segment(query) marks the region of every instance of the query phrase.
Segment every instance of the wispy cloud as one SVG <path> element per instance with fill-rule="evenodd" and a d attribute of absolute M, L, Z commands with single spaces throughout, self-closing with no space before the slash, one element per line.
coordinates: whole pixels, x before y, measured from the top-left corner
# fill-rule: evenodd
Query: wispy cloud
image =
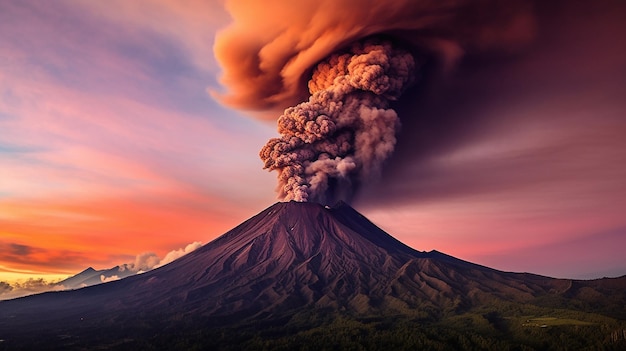
<path fill-rule="evenodd" d="M 0 236 L 7 242 L 46 249 L 35 259 L 0 258 L 0 264 L 26 270 L 72 271 L 81 268 L 87 255 L 94 265 L 131 257 L 130 253 L 152 250 L 161 255 L 180 241 L 207 240 L 220 234 L 259 206 L 273 199 L 271 177 L 260 170 L 256 152 L 271 130 L 221 107 L 205 93 L 206 85 L 216 84 L 217 67 L 210 55 L 214 30 L 226 20 L 218 3 L 198 3 L 202 8 L 163 1 L 130 4 L 123 1 L 105 4 L 86 2 L 61 1 L 52 6 L 26 1 L 0 4 L 0 31 L 8 35 L 0 44 L 0 178 Z M 96 243 L 116 248 L 108 253 L 95 248 Z M 69 251 L 74 252 L 77 259 L 63 260 Z M 268 134 L 258 136 L 259 127 Z M 146 247 L 144 236 L 152 238 Z"/>
<path fill-rule="evenodd" d="M 122 264 L 117 267 L 120 274 L 107 275 L 101 274 L 99 277 L 99 283 L 105 283 L 121 279 L 119 275 L 127 276 L 129 271 L 131 274 L 140 274 L 162 266 L 171 262 L 193 251 L 202 246 L 201 242 L 193 242 L 181 248 L 170 251 L 161 258 L 156 254 L 152 252 L 145 252 L 137 255 L 133 261 Z M 65 286 L 59 283 L 61 279 L 53 280 L 42 278 L 29 278 L 25 280 L 20 280 L 12 282 L 0 281 L 0 299 L 8 299 L 49 291 L 56 291 L 65 290 L 69 288 L 75 288 L 75 286 Z M 25 249 L 20 245 L 8 244 L 7 247 L 17 247 L 18 255 Z M 88 286 L 83 284 L 81 287 Z"/>

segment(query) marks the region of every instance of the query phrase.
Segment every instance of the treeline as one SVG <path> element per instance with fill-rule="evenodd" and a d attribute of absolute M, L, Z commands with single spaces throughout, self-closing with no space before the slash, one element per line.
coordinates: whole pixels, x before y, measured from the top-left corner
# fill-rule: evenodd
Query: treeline
<path fill-rule="evenodd" d="M 523 315 L 511 317 L 493 311 L 489 313 L 475 312 L 435 322 L 411 319 L 401 316 L 360 319 L 337 315 L 308 319 L 312 324 L 307 324 L 307 319 L 294 319 L 284 325 L 250 325 L 237 328 L 196 330 L 193 334 L 183 330 L 160 335 L 150 340 L 138 341 L 132 345 L 142 349 L 226 350 L 308 350 L 312 351 L 335 350 L 496 350 L 500 351 L 561 350 L 626 350 L 626 340 L 614 337 L 616 331 L 624 329 L 626 323 L 601 316 L 575 316 L 597 321 L 586 325 L 556 325 L 545 327 L 523 327 Z"/>
<path fill-rule="evenodd" d="M 39 333 L 37 337 L 16 344 L 10 338 L 0 343 L 0 350 L 41 349 L 75 350 L 86 349 L 121 350 L 135 349 L 148 350 L 309 350 L 313 351 L 334 350 L 496 350 L 500 351 L 561 350 L 626 350 L 626 339 L 622 337 L 626 328 L 626 322 L 599 315 L 565 310 L 547 309 L 516 304 L 495 306 L 458 315 L 452 315 L 435 321 L 414 316 L 352 316 L 335 312 L 312 311 L 233 327 L 220 327 L 212 321 L 182 316 L 140 316 L 114 319 L 109 325 L 93 325 L 85 329 L 77 328 L 45 335 Z M 546 326 L 529 326 L 525 321 L 535 318 L 546 321 Z"/>

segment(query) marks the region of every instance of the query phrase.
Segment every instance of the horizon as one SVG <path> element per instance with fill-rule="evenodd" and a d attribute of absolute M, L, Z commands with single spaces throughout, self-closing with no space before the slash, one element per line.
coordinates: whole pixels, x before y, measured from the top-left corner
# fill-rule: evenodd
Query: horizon
<path fill-rule="evenodd" d="M 197 245 L 193 249 L 178 255 L 173 259 L 163 259 L 152 267 L 146 271 L 142 271 L 137 274 L 140 274 L 158 268 L 194 251 L 194 250 L 209 244 L 215 240 L 228 233 L 237 226 L 266 210 L 280 203 L 310 203 L 327 208 L 334 208 L 337 204 L 344 203 L 351 207 L 351 205 L 343 200 L 339 200 L 333 205 L 327 205 L 317 202 L 303 202 L 293 200 L 277 201 L 257 212 L 251 215 L 242 222 L 236 225 L 232 228 L 205 243 L 199 242 L 193 242 Z M 134 264 L 127 262 L 112 266 L 106 266 L 99 267 L 89 266 L 84 268 L 79 271 L 66 274 L 60 274 L 57 276 L 44 274 L 40 275 L 35 275 L 28 273 L 28 278 L 19 278 L 13 283 L 25 283 L 30 280 L 47 279 L 46 283 L 57 284 L 64 280 L 75 276 L 89 269 L 99 271 Z M 609 276 L 585 278 L 559 277 L 552 277 L 550 278 L 581 280 L 592 280 L 606 278 L 617 278 L 626 276 L 626 273 L 614 276 Z M 446 253 L 434 248 L 430 250 L 422 250 L 412 247 L 414 249 L 420 252 L 433 252 Z M 34 293 L 49 291 L 45 289 L 38 291 L 40 287 L 32 286 Z M 512 273 L 524 273 L 539 274 L 535 272 L 530 272 L 512 271 Z M 181 250 L 174 249 L 167 254 L 171 254 Z M 489 267 L 500 271 L 507 272 L 495 267 Z M 392 233 L 386 233 L 391 236 L 395 238 Z M 103 283 L 109 282 L 105 280 Z M 455 258 L 463 259 L 462 257 Z M 7 282 L 11 282 L 9 279 Z M 136 256 L 140 257 L 141 255 Z"/>
<path fill-rule="evenodd" d="M 276 120 L 302 87 L 268 98 L 272 85 L 250 88 L 255 79 L 238 71 L 244 66 L 235 54 L 262 59 L 272 70 L 296 49 L 277 39 L 282 32 L 321 31 L 335 16 L 346 15 L 346 21 L 360 21 L 343 7 L 332 13 L 321 3 L 246 9 L 229 0 L 227 9 L 219 1 L 193 4 L 110 1 L 106 4 L 66 0 L 52 5 L 29 1 L 0 4 L 0 29 L 7 37 L 0 45 L 0 264 L 0 281 L 12 285 L 32 279 L 59 280 L 91 267 L 99 270 L 150 259 L 153 267 L 196 243 L 208 243 L 276 201 L 276 174 L 265 171 L 257 154 L 268 139 L 277 137 Z M 425 71 L 424 78 L 397 107 L 402 126 L 397 135 L 396 149 L 383 168 L 381 178 L 359 189 L 349 204 L 394 238 L 419 251 L 436 251 L 506 272 L 526 272 L 558 278 L 591 279 L 626 275 L 622 249 L 626 243 L 626 141 L 622 140 L 626 127 L 626 84 L 619 78 L 626 61 L 626 51 L 611 41 L 616 32 L 626 34 L 613 3 L 535 5 L 517 32 L 469 47 L 442 46 L 441 71 Z M 297 22 L 318 14 L 329 22 L 303 30 Z M 335 37 L 314 36 L 327 50 L 348 31 L 338 31 Z M 266 23 L 263 11 L 275 11 L 280 24 Z M 312 69 L 302 61 L 284 72 Z M 303 60 L 321 53 L 304 51 Z M 254 38 L 253 49 L 241 38 Z M 587 5 L 596 16 L 586 17 Z"/>
<path fill-rule="evenodd" d="M 154 253 L 144 253 L 137 255 L 134 262 L 118 264 L 111 267 L 86 267 L 77 272 L 66 275 L 59 275 L 53 278 L 47 275 L 34 276 L 30 273 L 27 279 L 21 278 L 11 282 L 10 280 L 0 281 L 0 301 L 13 299 L 51 291 L 68 291 L 90 286 L 106 283 L 149 272 L 171 263 L 196 250 L 213 242 L 238 227 L 237 225 L 206 243 L 196 241 L 183 248 L 171 251 L 162 258 L 157 257 Z M 353 207 L 341 199 L 331 206 L 316 202 L 304 202 L 292 200 L 278 201 L 268 206 L 243 221 L 251 220 L 255 216 L 283 203 L 306 204 L 311 204 L 328 209 L 334 208 L 340 204 L 346 204 L 351 208 Z M 71 285 L 63 284 L 65 280 L 70 280 L 89 270 L 95 272 L 100 279 L 98 283 L 83 283 Z M 622 275 L 585 278 L 558 277 L 548 276 L 550 278 L 588 281 L 602 279 L 614 279 L 626 277 L 626 273 Z M 508 271 L 492 267 L 481 265 L 505 273 L 528 273 L 536 275 L 545 276 L 534 272 Z M 445 252 L 440 251 L 435 248 L 430 250 L 423 250 L 411 248 L 419 252 L 426 253 L 437 253 L 449 255 Z M 118 276 L 118 270 L 122 272 L 127 270 L 133 272 L 128 276 Z M 471 263 L 477 263 L 466 260 L 461 257 L 454 258 Z M 114 275 L 104 275 L 111 271 L 115 270 Z M 391 232 L 386 234 L 397 240 Z M 6 290 L 6 283 L 10 284 L 10 289 Z"/>

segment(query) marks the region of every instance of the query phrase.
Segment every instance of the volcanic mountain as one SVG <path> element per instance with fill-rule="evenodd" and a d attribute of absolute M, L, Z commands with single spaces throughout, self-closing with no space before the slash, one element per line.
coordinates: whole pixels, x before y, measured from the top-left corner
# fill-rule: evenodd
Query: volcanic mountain
<path fill-rule="evenodd" d="M 316 311 L 328 311 L 352 316 L 401 315 L 424 320 L 438 320 L 447 316 L 463 314 L 479 306 L 506 303 L 568 307 L 576 305 L 579 310 L 609 314 L 618 319 L 626 318 L 626 277 L 585 281 L 550 278 L 532 274 L 503 272 L 457 259 L 436 251 L 423 252 L 412 249 L 393 238 L 345 203 L 339 203 L 332 208 L 314 203 L 285 202 L 275 204 L 199 249 L 169 264 L 149 272 L 112 282 L 71 291 L 53 292 L 0 302 L 0 339 L 18 340 L 34 328 L 47 335 L 74 335 L 80 331 L 84 333 L 108 327 L 141 323 L 147 325 L 157 320 L 171 328 L 194 321 L 194 328 L 211 328 L 265 321 L 287 321 L 295 315 Z"/>

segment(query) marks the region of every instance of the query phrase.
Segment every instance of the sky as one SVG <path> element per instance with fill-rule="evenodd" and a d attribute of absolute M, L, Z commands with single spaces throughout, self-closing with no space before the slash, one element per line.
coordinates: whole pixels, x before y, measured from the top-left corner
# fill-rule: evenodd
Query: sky
<path fill-rule="evenodd" d="M 515 0 L 499 6 L 485 2 L 453 2 L 440 5 L 418 1 L 379 2 L 323 1 L 245 3 L 240 1 L 62 1 L 48 2 L 2 0 L 0 8 L 0 281 L 21 285 L 30 278 L 53 280 L 72 275 L 90 266 L 101 269 L 132 262 L 148 252 L 160 257 L 196 242 L 207 243 L 276 201 L 276 174 L 264 170 L 258 152 L 269 138 L 277 137 L 276 120 L 285 108 L 306 99 L 306 82 L 313 66 L 337 49 L 363 37 L 380 33 L 396 36 L 425 58 L 418 82 L 395 105 L 401 124 L 395 152 L 386 162 L 380 178 L 360 187 L 351 204 L 388 233 L 417 250 L 436 250 L 497 269 L 567 278 L 585 279 L 626 275 L 626 137 L 626 44 L 618 39 L 626 35 L 624 4 L 618 1 L 536 2 Z"/>

